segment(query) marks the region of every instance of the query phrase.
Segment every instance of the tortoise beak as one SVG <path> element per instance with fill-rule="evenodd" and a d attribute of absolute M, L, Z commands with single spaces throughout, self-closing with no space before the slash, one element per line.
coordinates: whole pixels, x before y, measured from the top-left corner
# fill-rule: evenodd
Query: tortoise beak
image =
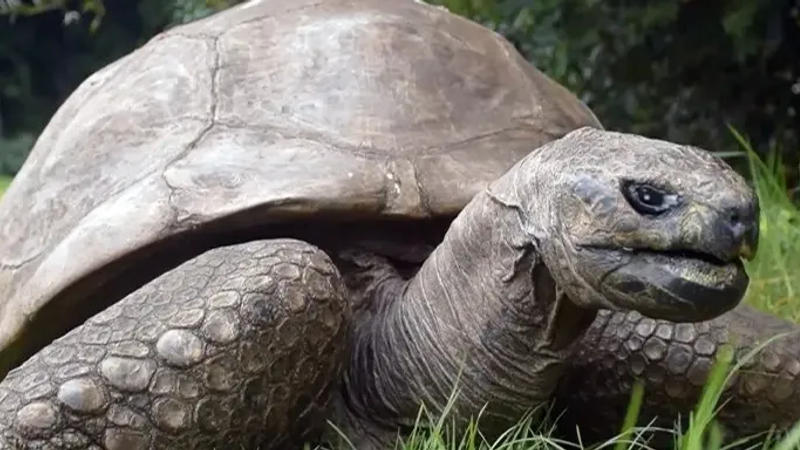
<path fill-rule="evenodd" d="M 714 215 L 712 228 L 714 236 L 707 245 L 706 252 L 725 262 L 729 262 L 739 258 L 751 260 L 755 257 L 757 251 L 759 238 L 759 209 L 757 201 L 752 201 L 743 206 L 729 208 Z"/>
<path fill-rule="evenodd" d="M 741 245 L 738 252 L 740 257 L 747 260 L 753 260 L 756 254 L 757 250 L 757 243 L 754 245 L 749 242 L 744 241 Z"/>
<path fill-rule="evenodd" d="M 759 211 L 757 205 L 751 214 L 748 214 L 748 219 L 734 226 L 733 235 L 734 242 L 739 241 L 737 254 L 740 257 L 747 260 L 753 260 L 757 253 L 759 237 Z"/>

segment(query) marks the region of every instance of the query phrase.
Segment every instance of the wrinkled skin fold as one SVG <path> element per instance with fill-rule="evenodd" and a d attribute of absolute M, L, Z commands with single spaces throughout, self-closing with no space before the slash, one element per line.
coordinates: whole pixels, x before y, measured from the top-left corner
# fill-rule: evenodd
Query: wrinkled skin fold
<path fill-rule="evenodd" d="M 343 397 L 353 417 L 350 424 L 354 434 L 375 432 L 359 429 L 358 422 L 370 422 L 386 430 L 413 425 L 421 401 L 435 412 L 441 411 L 458 379 L 460 391 L 451 408 L 462 421 L 481 415 L 482 431 L 489 436 L 501 433 L 528 410 L 549 401 L 581 335 L 599 308 L 635 308 L 644 315 L 675 320 L 702 320 L 725 312 L 740 301 L 747 283 L 738 255 L 743 246 L 754 246 L 755 233 L 717 232 L 731 225 L 732 212 L 744 220 L 743 230 L 753 230 L 757 208 L 753 193 L 738 175 L 708 153 L 659 141 L 584 128 L 571 133 L 531 154 L 471 201 L 451 225 L 442 242 L 402 289 L 380 290 L 386 279 L 401 278 L 382 265 L 364 268 L 381 272 L 369 285 L 355 283 L 356 296 L 362 288 L 378 307 L 368 319 L 357 319 L 353 355 L 346 369 Z M 643 215 L 619 187 L 630 178 L 671 190 L 682 199 L 658 215 Z M 671 288 L 676 282 L 701 284 L 730 294 L 721 301 L 709 301 L 703 290 Z M 369 436 L 358 447 L 376 446 L 392 437 Z M 615 278 L 624 268 L 628 278 Z"/>
<path fill-rule="evenodd" d="M 624 396 L 625 370 L 651 372 L 666 360 L 668 372 L 688 363 L 675 355 L 689 346 L 693 336 L 688 327 L 654 320 L 704 321 L 721 314 L 720 325 L 690 325 L 698 336 L 691 350 L 709 353 L 697 330 L 733 327 L 747 335 L 750 312 L 731 311 L 743 296 L 746 280 L 739 257 L 750 257 L 757 243 L 757 201 L 745 181 L 718 159 L 701 150 L 632 135 L 582 128 L 531 153 L 468 203 L 421 265 L 412 267 L 333 236 L 317 236 L 312 243 L 294 239 L 266 239 L 213 249 L 197 256 L 153 280 L 35 355 L 0 383 L 0 440 L 10 446 L 75 449 L 92 443 L 109 448 L 210 447 L 287 448 L 318 436 L 329 419 L 360 449 L 385 449 L 414 424 L 421 404 L 439 413 L 457 384 L 461 389 L 451 408 L 460 425 L 480 415 L 482 434 L 497 436 L 528 412 L 566 391 L 593 405 Z M 631 350 L 613 356 L 620 388 L 603 398 L 596 397 L 606 360 L 591 360 L 596 345 Z M 652 381 L 671 396 L 684 378 L 665 376 Z M 584 384 L 570 387 L 569 374 L 594 373 Z M 638 343 L 632 330 L 646 335 L 657 344 Z M 641 354 L 651 357 L 654 369 L 641 367 Z M 653 345 L 664 345 L 665 358 L 654 357 Z M 712 335 L 714 348 L 732 337 Z M 634 310 L 626 314 L 599 312 L 606 310 Z M 780 360 L 796 347 L 778 351 Z M 685 378 L 693 382 L 700 367 Z"/>

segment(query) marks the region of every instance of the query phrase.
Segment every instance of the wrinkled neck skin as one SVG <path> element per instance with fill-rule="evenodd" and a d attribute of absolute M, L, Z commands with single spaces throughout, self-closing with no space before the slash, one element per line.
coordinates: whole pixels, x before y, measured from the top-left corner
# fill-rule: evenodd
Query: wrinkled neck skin
<path fill-rule="evenodd" d="M 456 388 L 458 392 L 451 415 L 463 421 L 480 416 L 481 432 L 492 434 L 516 422 L 525 413 L 550 399 L 573 345 L 594 317 L 594 310 L 579 309 L 557 287 L 538 252 L 540 244 L 530 233 L 530 228 L 520 211 L 490 190 L 477 195 L 454 221 L 441 244 L 436 248 L 413 278 L 407 282 L 381 274 L 372 277 L 373 284 L 363 288 L 371 297 L 371 318 L 360 321 L 355 333 L 351 361 L 344 379 L 343 396 L 350 422 L 361 423 L 354 428 L 404 431 L 413 426 L 422 403 L 435 415 L 442 410 Z"/>

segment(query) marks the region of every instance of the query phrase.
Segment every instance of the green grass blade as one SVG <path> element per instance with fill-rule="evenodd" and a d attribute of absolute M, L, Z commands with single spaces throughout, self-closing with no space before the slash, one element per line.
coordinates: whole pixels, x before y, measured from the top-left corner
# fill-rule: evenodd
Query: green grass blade
<path fill-rule="evenodd" d="M 703 438 L 713 420 L 718 402 L 725 387 L 734 354 L 733 348 L 727 345 L 720 348 L 703 389 L 701 398 L 695 410 L 690 416 L 689 427 L 686 433 L 680 440 L 680 450 L 704 450 Z"/>
<path fill-rule="evenodd" d="M 637 380 L 633 385 L 621 431 L 620 438 L 613 450 L 626 450 L 626 443 L 623 441 L 628 438 L 633 431 L 638 419 L 644 394 L 644 384 L 641 380 Z"/>
<path fill-rule="evenodd" d="M 800 422 L 797 422 L 792 428 L 786 435 L 772 450 L 792 450 L 800 448 Z"/>
<path fill-rule="evenodd" d="M 347 445 L 346 449 L 352 450 L 356 450 L 356 447 L 343 431 L 332 422 L 328 421 L 328 425 L 333 429 L 336 434 L 340 439 L 340 445 Z M 341 446 L 338 448 L 344 450 Z"/>
<path fill-rule="evenodd" d="M 722 429 L 719 424 L 715 422 L 711 422 L 708 431 L 708 437 L 706 441 L 705 449 L 710 450 L 718 450 L 722 447 L 723 439 L 723 434 Z"/>

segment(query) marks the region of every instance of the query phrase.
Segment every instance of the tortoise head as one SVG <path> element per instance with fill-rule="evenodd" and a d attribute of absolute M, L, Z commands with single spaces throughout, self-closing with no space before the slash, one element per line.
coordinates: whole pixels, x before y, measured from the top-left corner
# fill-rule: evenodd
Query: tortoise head
<path fill-rule="evenodd" d="M 720 159 L 700 149 L 637 136 L 585 128 L 571 133 L 530 156 L 530 160 L 523 162 L 516 182 L 520 209 L 523 223 L 555 280 L 573 302 L 583 306 L 632 309 L 649 316 L 677 321 L 705 320 L 733 308 L 743 296 L 749 281 L 740 258 L 754 257 L 758 239 L 758 205 L 756 196 L 745 180 Z"/>

